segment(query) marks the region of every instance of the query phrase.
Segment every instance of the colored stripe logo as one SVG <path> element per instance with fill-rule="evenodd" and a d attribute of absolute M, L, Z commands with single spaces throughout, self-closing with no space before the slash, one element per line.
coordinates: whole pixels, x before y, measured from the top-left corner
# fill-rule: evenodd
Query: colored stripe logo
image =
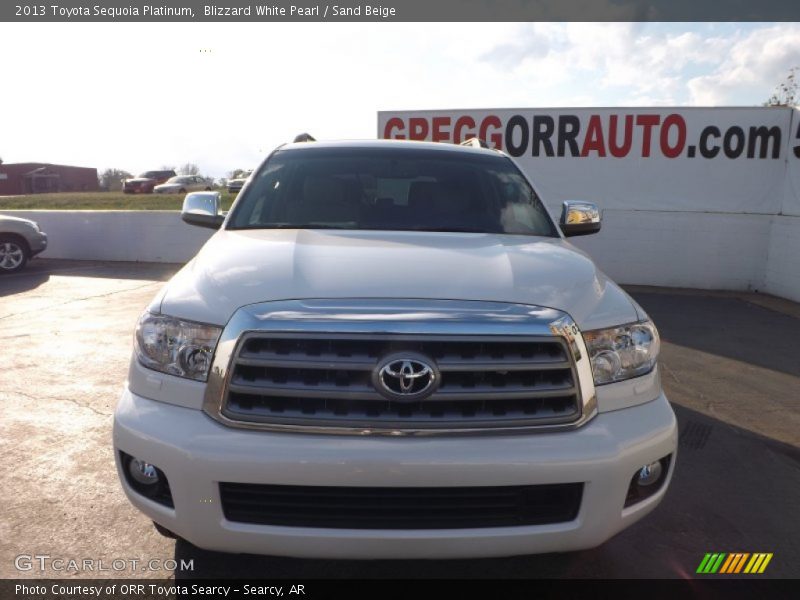
<path fill-rule="evenodd" d="M 696 571 L 699 574 L 759 574 L 764 573 L 767 566 L 773 557 L 773 553 L 706 553 Z"/>

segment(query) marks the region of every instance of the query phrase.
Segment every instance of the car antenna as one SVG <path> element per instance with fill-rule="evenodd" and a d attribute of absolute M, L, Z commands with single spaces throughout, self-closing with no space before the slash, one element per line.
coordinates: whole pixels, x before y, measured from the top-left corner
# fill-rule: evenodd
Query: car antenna
<path fill-rule="evenodd" d="M 309 134 L 307 133 L 301 133 L 295 137 L 293 141 L 294 143 L 307 142 L 313 142 L 317 140 Z"/>

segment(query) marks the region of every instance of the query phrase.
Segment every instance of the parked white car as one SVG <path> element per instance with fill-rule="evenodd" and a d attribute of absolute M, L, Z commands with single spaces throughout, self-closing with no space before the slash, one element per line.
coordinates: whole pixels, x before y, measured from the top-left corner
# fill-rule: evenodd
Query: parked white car
<path fill-rule="evenodd" d="M 461 558 L 571 551 L 597 546 L 652 511 L 664 497 L 676 463 L 677 422 L 658 378 L 659 333 L 642 308 L 564 238 L 600 230 L 598 207 L 586 202 L 565 203 L 559 224 L 551 218 L 530 182 L 507 156 L 495 150 L 421 142 L 372 141 L 331 143 L 311 142 L 283 145 L 256 170 L 228 215 L 219 214 L 219 193 L 188 194 L 182 216 L 187 223 L 219 229 L 195 257 L 163 288 L 139 319 L 129 374 L 114 417 L 114 445 L 120 482 L 130 501 L 168 534 L 183 537 L 199 547 L 226 552 L 337 558 Z"/>
<path fill-rule="evenodd" d="M 184 193 L 202 190 L 208 190 L 212 189 L 204 177 L 198 176 L 182 175 L 170 178 L 165 183 L 155 186 L 152 190 L 156 193 Z"/>
<path fill-rule="evenodd" d="M 16 272 L 24 268 L 29 259 L 46 250 L 48 239 L 47 235 L 41 230 L 36 222 L 26 219 L 0 215 L 0 274 Z"/>

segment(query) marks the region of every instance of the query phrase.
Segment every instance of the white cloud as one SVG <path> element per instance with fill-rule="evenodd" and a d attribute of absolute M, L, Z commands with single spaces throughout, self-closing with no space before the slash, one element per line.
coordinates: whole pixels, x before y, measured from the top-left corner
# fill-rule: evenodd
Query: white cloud
<path fill-rule="evenodd" d="M 606 98 L 614 98 L 614 104 L 683 104 L 689 101 L 690 92 L 684 71 L 692 69 L 710 70 L 726 58 L 731 46 L 730 38 L 720 35 L 702 35 L 694 31 L 681 31 L 673 27 L 659 27 L 642 23 L 597 24 L 591 23 L 567 23 L 553 29 L 537 24 L 521 26 L 513 40 L 499 44 L 483 55 L 482 59 L 515 73 L 544 73 L 553 78 L 546 81 L 583 91 L 582 95 L 602 104 Z"/>
<path fill-rule="evenodd" d="M 141 171 L 167 164 L 197 163 L 205 173 L 220 176 L 234 168 L 255 166 L 272 148 L 305 130 L 320 138 L 375 137 L 377 110 L 493 107 L 757 103 L 765 99 L 790 66 L 799 62 L 800 25 L 696 26 L 641 24 L 543 23 L 327 24 L 210 23 L 86 24 L 0 23 L 0 56 L 9 57 L 0 68 L 4 92 L 0 155 L 8 162 L 32 160 Z"/>
<path fill-rule="evenodd" d="M 742 98 L 754 104 L 764 102 L 778 83 L 784 79 L 791 67 L 800 66 L 800 24 L 793 23 L 761 28 L 731 40 L 725 51 L 725 56 L 711 73 L 690 79 L 687 84 L 691 94 L 691 103 L 699 105 L 722 105 L 740 102 Z"/>

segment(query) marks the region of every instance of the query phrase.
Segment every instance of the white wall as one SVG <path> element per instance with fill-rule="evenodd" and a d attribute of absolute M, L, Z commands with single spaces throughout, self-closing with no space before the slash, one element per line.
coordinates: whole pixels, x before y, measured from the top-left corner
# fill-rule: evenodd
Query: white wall
<path fill-rule="evenodd" d="M 767 215 L 749 215 L 677 212 L 603 210 L 603 227 L 599 234 L 569 239 L 577 246 L 591 255 L 601 269 L 618 283 L 707 289 L 750 290 L 765 290 L 764 272 L 770 243 L 771 217 Z"/>
<path fill-rule="evenodd" d="M 605 209 L 603 213 L 603 228 L 599 234 L 570 239 L 576 246 L 589 253 L 603 270 L 618 283 L 708 289 L 759 290 L 800 301 L 800 217 L 784 216 L 644 211 Z M 42 257 L 94 260 L 157 262 L 185 262 L 193 256 L 214 232 L 182 223 L 178 212 L 160 211 L 3 211 L 3 214 L 36 220 L 49 237 L 49 247 Z"/>
<path fill-rule="evenodd" d="M 772 219 L 768 257 L 765 268 L 766 290 L 770 293 L 800 302 L 800 216 L 777 216 Z"/>
<path fill-rule="evenodd" d="M 3 211 L 3 214 L 34 220 L 48 236 L 48 248 L 41 256 L 49 258 L 122 261 L 161 262 L 186 262 L 194 255 L 212 234 L 213 230 L 188 225 L 181 220 L 179 212 L 169 211 L 21 211 Z"/>

